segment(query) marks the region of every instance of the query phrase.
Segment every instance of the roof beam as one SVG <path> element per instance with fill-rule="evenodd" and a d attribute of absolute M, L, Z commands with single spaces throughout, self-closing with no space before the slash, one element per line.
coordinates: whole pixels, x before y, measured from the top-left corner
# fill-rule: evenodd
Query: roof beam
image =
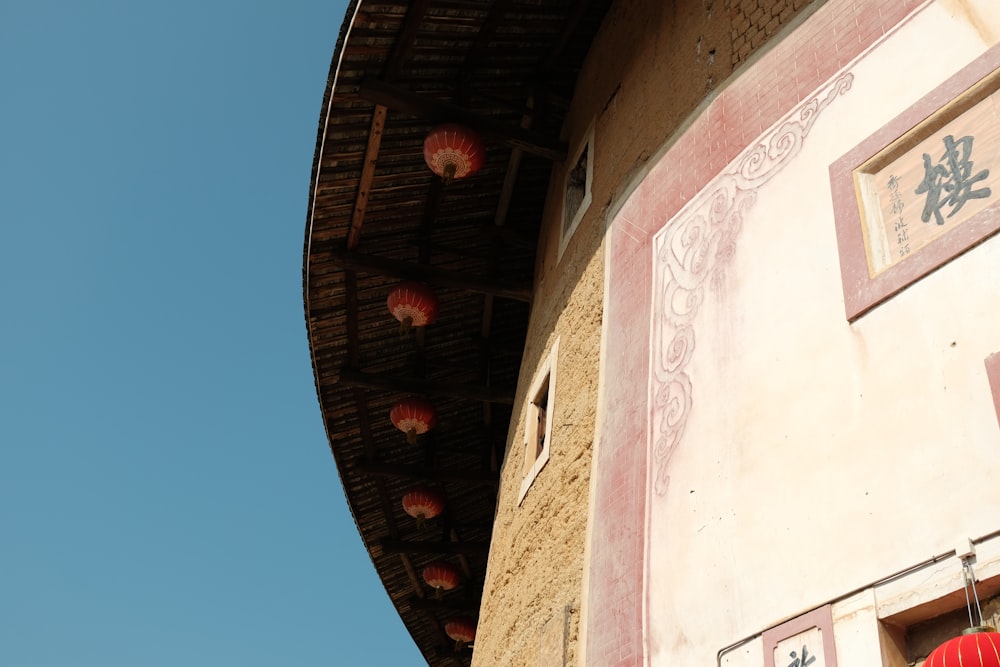
<path fill-rule="evenodd" d="M 496 486 L 499 480 L 499 472 L 486 470 L 466 470 L 421 466 L 392 464 L 370 461 L 362 458 L 357 461 L 353 467 L 357 471 L 374 476 L 400 477 L 433 481 L 445 481 L 466 482 L 483 485 Z"/>
<path fill-rule="evenodd" d="M 450 121 L 465 124 L 492 138 L 502 141 L 512 148 L 519 148 L 528 153 L 559 162 L 567 158 L 567 148 L 564 143 L 550 140 L 543 135 L 480 116 L 469 110 L 447 102 L 421 95 L 378 79 L 367 77 L 361 82 L 358 93 L 361 97 L 376 104 L 424 118 L 432 122 Z"/>
<path fill-rule="evenodd" d="M 465 60 L 456 78 L 460 85 L 464 87 L 471 78 L 476 69 L 481 65 L 486 50 L 491 40 L 495 38 L 496 32 L 505 13 L 509 11 L 513 3 L 512 0 L 496 0 L 491 6 L 485 21 L 481 24 L 477 32 L 476 39 L 466 56 Z"/>
<path fill-rule="evenodd" d="M 452 383 L 435 379 L 427 379 L 381 373 L 370 373 L 344 368 L 335 381 L 346 386 L 429 395 L 442 395 L 456 398 L 495 403 L 513 404 L 513 392 L 501 390 L 493 387 L 486 387 L 461 383 Z"/>
<path fill-rule="evenodd" d="M 406 262 L 357 253 L 349 250 L 329 249 L 329 257 L 334 265 L 346 271 L 360 271 L 405 280 L 413 280 L 487 294 L 508 299 L 530 303 L 532 299 L 532 288 L 526 283 L 518 284 L 477 278 L 464 273 L 438 269 L 431 266 Z"/>
<path fill-rule="evenodd" d="M 367 205 L 376 166 L 388 108 L 382 105 L 376 105 L 374 110 L 361 174 L 355 199 L 355 203 L 348 235 L 347 244 L 349 248 L 356 248 L 360 240 L 360 236 L 367 208 Z"/>
<path fill-rule="evenodd" d="M 440 599 L 442 600 L 424 598 L 420 598 L 416 596 L 412 596 L 407 600 L 410 605 L 416 608 L 426 609 L 449 610 L 473 612 L 477 611 L 480 606 L 480 600 L 460 600 Z"/>
<path fill-rule="evenodd" d="M 473 555 L 487 555 L 490 544 L 481 542 L 422 541 L 412 541 L 384 538 L 378 541 L 383 553 L 430 554 L 445 554 L 454 555 L 458 554 Z"/>
<path fill-rule="evenodd" d="M 394 80 L 398 77 L 403 65 L 412 55 L 415 40 L 421 23 L 426 15 L 429 4 L 428 0 L 415 0 L 409 4 L 399 35 L 395 42 L 392 53 L 387 60 L 383 69 L 382 77 L 387 80 Z"/>

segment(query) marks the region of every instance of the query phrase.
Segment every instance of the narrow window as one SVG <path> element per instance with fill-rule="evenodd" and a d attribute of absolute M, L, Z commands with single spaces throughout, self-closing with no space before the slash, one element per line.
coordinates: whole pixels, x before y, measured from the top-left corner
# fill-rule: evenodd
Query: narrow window
<path fill-rule="evenodd" d="M 593 177 L 594 149 L 594 125 L 590 126 L 582 143 L 572 158 L 566 162 L 567 170 L 565 174 L 559 254 L 560 258 L 593 199 L 591 193 Z"/>
<path fill-rule="evenodd" d="M 922 667 L 929 653 L 946 641 L 961 634 L 970 625 L 967 608 L 963 606 L 956 609 L 905 626 L 882 620 L 880 630 L 880 640 L 883 645 L 883 654 L 889 657 L 888 666 L 903 665 L 917 667 Z M 980 600 L 984 619 L 987 625 L 991 625 L 1000 620 L 1000 595 Z M 987 588 L 980 583 L 978 588 Z M 978 619 L 973 611 L 977 624 Z"/>
<path fill-rule="evenodd" d="M 576 163 L 570 170 L 566 180 L 564 212 L 562 233 L 564 237 L 569 233 L 584 200 L 587 190 L 587 181 L 589 144 L 586 144 Z"/>
<path fill-rule="evenodd" d="M 533 411 L 536 413 L 533 425 L 535 429 L 535 434 L 533 439 L 535 443 L 533 460 L 537 460 L 542 455 L 546 441 L 547 435 L 547 411 L 549 399 L 549 378 L 547 375 L 539 393 L 532 402 Z"/>
<path fill-rule="evenodd" d="M 545 361 L 539 369 L 528 393 L 525 417 L 524 475 L 519 496 L 519 503 L 523 500 L 532 483 L 549 459 L 552 436 L 552 424 L 553 418 L 558 340 L 556 340 Z"/>

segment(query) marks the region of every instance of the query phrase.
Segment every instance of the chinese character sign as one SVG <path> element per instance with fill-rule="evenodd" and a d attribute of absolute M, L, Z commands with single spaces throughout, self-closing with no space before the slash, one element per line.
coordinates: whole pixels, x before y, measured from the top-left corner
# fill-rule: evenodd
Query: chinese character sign
<path fill-rule="evenodd" d="M 774 667 L 826 667 L 823 642 L 820 629 L 815 627 L 780 641 L 774 648 Z"/>
<path fill-rule="evenodd" d="M 763 667 L 838 667 L 833 631 L 832 607 L 828 604 L 803 615 L 762 632 L 761 641 L 763 645 Z"/>
<path fill-rule="evenodd" d="M 945 225 L 945 218 L 940 210 L 944 207 L 949 206 L 948 219 L 958 212 L 969 199 L 985 199 L 990 197 L 993 191 L 988 187 L 973 189 L 974 185 L 989 176 L 989 169 L 984 169 L 972 176 L 971 152 L 974 140 L 974 136 L 966 136 L 956 141 L 952 135 L 947 135 L 942 139 L 946 150 L 937 163 L 933 163 L 930 155 L 923 153 L 924 177 L 914 194 L 926 196 L 921 218 L 922 222 L 928 222 L 933 214 L 937 225 Z"/>
<path fill-rule="evenodd" d="M 924 96 L 904 107 L 893 117 L 829 165 L 833 209 L 839 251 L 845 313 L 851 322 L 951 261 L 967 261 L 962 257 L 988 238 L 1000 235 L 1000 48 L 970 62 Z"/>
<path fill-rule="evenodd" d="M 816 656 L 814 655 L 810 656 L 808 650 L 807 645 L 803 644 L 801 650 L 801 656 L 799 656 L 795 650 L 791 651 L 789 655 L 792 659 L 792 661 L 789 665 L 789 667 L 806 667 L 816 662 Z"/>
<path fill-rule="evenodd" d="M 896 245 L 899 258 L 904 257 L 910 253 L 910 247 L 907 226 L 904 216 L 905 206 L 900 190 L 899 180 L 897 176 L 890 175 L 887 183 L 887 187 L 890 197 L 890 212 L 892 216 L 893 231 L 896 233 Z"/>
<path fill-rule="evenodd" d="M 905 260 L 935 240 L 962 225 L 991 205 L 1000 201 L 1000 120 L 994 108 L 1000 99 L 994 92 L 915 143 L 903 141 L 904 149 L 889 148 L 870 162 L 875 166 L 868 172 L 863 166 L 857 175 L 864 216 L 865 234 L 870 272 L 873 276 Z"/>

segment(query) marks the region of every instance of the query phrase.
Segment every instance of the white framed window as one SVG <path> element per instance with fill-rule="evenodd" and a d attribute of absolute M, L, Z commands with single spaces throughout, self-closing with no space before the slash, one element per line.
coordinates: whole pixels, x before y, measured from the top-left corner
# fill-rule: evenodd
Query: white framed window
<path fill-rule="evenodd" d="M 592 191 L 594 152 L 594 126 L 592 122 L 580 145 L 567 163 L 563 177 L 563 198 L 559 255 L 560 260 L 572 236 L 590 205 L 592 200 Z"/>
<path fill-rule="evenodd" d="M 549 459 L 550 453 L 556 378 L 556 371 L 559 342 L 556 338 L 546 359 L 537 372 L 527 394 L 524 452 L 524 474 L 519 494 L 518 504 L 522 502 L 528 490 L 539 473 Z"/>

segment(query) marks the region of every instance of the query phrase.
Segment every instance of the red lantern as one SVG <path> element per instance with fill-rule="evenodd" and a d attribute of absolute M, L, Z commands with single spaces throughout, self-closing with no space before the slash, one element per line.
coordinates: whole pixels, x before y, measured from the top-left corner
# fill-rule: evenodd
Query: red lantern
<path fill-rule="evenodd" d="M 428 585 L 435 589 L 435 597 L 440 600 L 443 591 L 449 591 L 454 589 L 461 583 L 461 570 L 449 562 L 445 561 L 435 561 L 426 566 L 422 572 L 423 578 Z"/>
<path fill-rule="evenodd" d="M 435 488 L 421 486 L 410 489 L 402 498 L 402 504 L 405 512 L 416 519 L 419 528 L 423 528 L 425 521 L 439 516 L 445 508 L 445 497 L 442 491 Z"/>
<path fill-rule="evenodd" d="M 949 640 L 932 651 L 924 663 L 924 667 L 1000 667 L 1000 634 L 989 628 L 972 628 L 961 635 Z"/>
<path fill-rule="evenodd" d="M 439 305 L 436 295 L 426 286 L 420 283 L 412 282 L 402 282 L 395 286 L 390 292 L 387 299 L 388 308 L 395 318 L 401 322 L 401 328 L 404 334 L 412 326 L 424 326 L 433 322 L 437 317 Z"/>
<path fill-rule="evenodd" d="M 469 128 L 458 124 L 444 124 L 433 129 L 425 139 L 423 149 L 425 161 L 429 168 L 447 183 L 453 178 L 459 179 L 472 175 L 482 167 L 485 159 L 485 147 L 478 134 Z"/>
<path fill-rule="evenodd" d="M 448 621 L 445 625 L 445 631 L 448 636 L 456 642 L 456 650 L 461 650 L 466 644 L 470 644 L 474 642 L 476 634 L 476 622 L 467 618 L 456 618 Z"/>
<path fill-rule="evenodd" d="M 434 405 L 428 400 L 420 397 L 412 396 L 401 400 L 394 405 L 390 411 L 390 419 L 396 428 L 406 433 L 408 444 L 416 444 L 416 436 L 428 432 L 436 425 L 436 411 Z"/>

